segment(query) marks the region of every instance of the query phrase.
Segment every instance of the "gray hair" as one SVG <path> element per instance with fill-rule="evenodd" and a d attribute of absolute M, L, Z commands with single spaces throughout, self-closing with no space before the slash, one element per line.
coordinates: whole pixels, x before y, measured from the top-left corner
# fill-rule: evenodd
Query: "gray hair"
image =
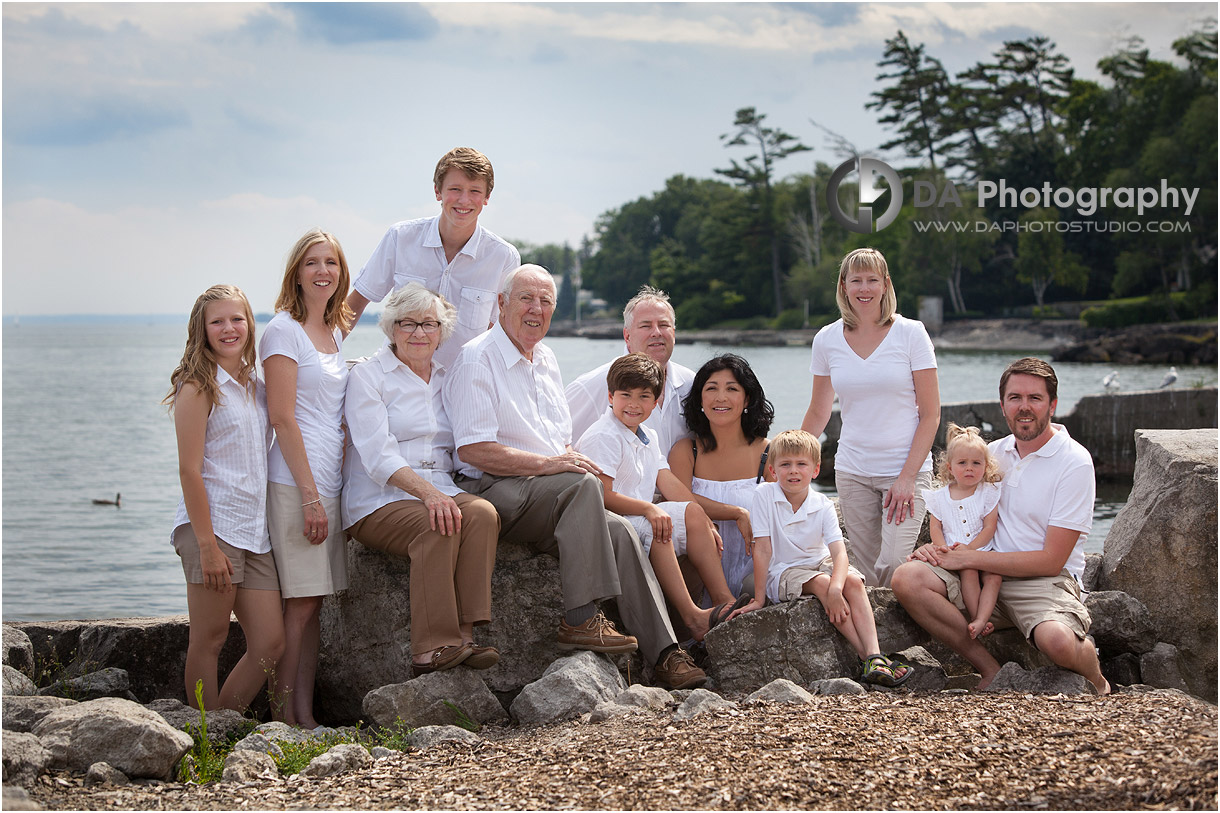
<path fill-rule="evenodd" d="M 457 309 L 442 296 L 430 290 L 420 283 L 412 281 L 393 291 L 387 298 L 379 320 L 380 327 L 392 344 L 394 343 L 396 323 L 412 315 L 423 315 L 434 308 L 441 326 L 439 340 L 444 341 L 452 335 L 456 324 Z"/>
<path fill-rule="evenodd" d="M 635 296 L 626 303 L 623 313 L 624 328 L 630 329 L 635 310 L 638 306 L 646 302 L 653 302 L 663 305 L 667 308 L 676 328 L 676 314 L 667 293 L 648 285 L 643 285 Z"/>
<path fill-rule="evenodd" d="M 554 281 L 553 275 L 545 268 L 539 265 L 533 264 L 523 264 L 509 273 L 504 279 L 499 293 L 506 298 L 510 297 L 517 277 L 523 273 L 528 272 L 534 272 L 539 273 L 549 280 L 553 288 L 556 287 Z"/>

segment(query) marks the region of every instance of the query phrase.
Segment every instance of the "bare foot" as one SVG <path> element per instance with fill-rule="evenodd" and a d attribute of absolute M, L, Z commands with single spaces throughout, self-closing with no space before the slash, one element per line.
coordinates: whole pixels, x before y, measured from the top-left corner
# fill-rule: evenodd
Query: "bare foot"
<path fill-rule="evenodd" d="M 698 610 L 697 614 L 691 619 L 684 619 L 694 641 L 703 641 L 710 629 L 713 608 L 705 610 Z"/>
<path fill-rule="evenodd" d="M 1101 686 L 1094 682 L 1095 687 L 1099 696 L 1106 696 L 1110 694 L 1112 690 L 1111 686 L 1106 678 L 1102 675 L 1101 680 Z"/>
<path fill-rule="evenodd" d="M 985 618 L 979 618 L 968 624 L 969 633 L 971 638 L 975 639 L 989 635 L 994 629 L 994 625 Z"/>
<path fill-rule="evenodd" d="M 990 674 L 982 674 L 981 679 L 975 688 L 976 691 L 980 691 L 986 689 L 994 679 L 998 672 L 998 668 L 997 671 Z"/>

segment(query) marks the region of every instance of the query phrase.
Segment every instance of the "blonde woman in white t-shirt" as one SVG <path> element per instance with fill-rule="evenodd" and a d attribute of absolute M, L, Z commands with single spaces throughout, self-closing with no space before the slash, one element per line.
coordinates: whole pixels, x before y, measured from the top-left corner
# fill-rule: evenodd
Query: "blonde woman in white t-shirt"
<path fill-rule="evenodd" d="M 869 585 L 889 586 L 893 572 L 913 550 L 925 515 L 922 491 L 930 487 L 932 463 L 930 451 L 940 420 L 940 402 L 934 350 L 923 324 L 896 314 L 896 298 L 885 258 L 873 248 L 850 251 L 841 264 L 836 298 L 842 318 L 821 330 L 813 340 L 811 369 L 813 380 L 811 400 L 801 428 L 819 437 L 829 421 L 836 392 L 839 396 L 842 428 L 835 457 L 835 477 L 846 533 L 857 565 Z"/>
<path fill-rule="evenodd" d="M 277 672 L 273 712 L 275 719 L 310 730 L 317 726 L 312 709 L 320 633 L 320 610 L 324 596 L 347 588 L 345 533 L 340 518 L 344 438 L 343 409 L 348 370 L 340 352 L 342 338 L 350 328 L 352 314 L 345 301 L 350 281 L 347 261 L 337 240 L 330 234 L 314 228 L 297 241 L 289 255 L 273 319 L 264 330 L 259 349 L 266 380 L 268 416 L 276 437 L 268 455 L 268 526 L 284 599 L 285 651 Z"/>

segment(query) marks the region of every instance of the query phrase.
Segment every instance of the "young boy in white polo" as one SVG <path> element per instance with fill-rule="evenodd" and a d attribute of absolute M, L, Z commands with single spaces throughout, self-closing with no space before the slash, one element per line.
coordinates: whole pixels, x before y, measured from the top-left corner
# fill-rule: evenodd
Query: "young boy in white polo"
<path fill-rule="evenodd" d="M 665 597 L 673 604 L 695 640 L 701 641 L 711 628 L 726 620 L 739 605 L 729 590 L 719 561 L 723 545 L 711 521 L 688 489 L 670 471 L 655 430 L 643 425 L 655 408 L 663 380 L 663 369 L 654 359 L 639 352 L 618 358 L 608 369 L 607 382 L 610 410 L 595 421 L 573 447 L 601 467 L 605 508 L 626 518 L 635 528 Z M 681 574 L 677 557 L 685 554 L 698 572 L 715 606 L 703 610 L 693 602 Z M 666 501 L 654 505 L 651 497 L 658 490 Z"/>
<path fill-rule="evenodd" d="M 810 487 L 820 468 L 820 445 L 813 435 L 800 429 L 781 432 L 771 443 L 768 465 L 777 481 L 760 483 L 755 492 L 750 516 L 754 535 L 753 555 L 755 580 L 754 597 L 740 612 L 759 610 L 768 600 L 777 603 L 812 594 L 820 601 L 833 625 L 840 631 L 863 661 L 863 680 L 888 687 L 898 686 L 910 677 L 913 668 L 896 663 L 880 653 L 873 613 L 861 574 L 849 562 L 833 503 L 824 495 Z"/>

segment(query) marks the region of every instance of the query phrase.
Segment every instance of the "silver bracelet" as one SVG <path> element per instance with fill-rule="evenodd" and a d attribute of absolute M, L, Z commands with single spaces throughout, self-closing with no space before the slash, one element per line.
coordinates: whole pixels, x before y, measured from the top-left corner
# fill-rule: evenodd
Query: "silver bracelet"
<path fill-rule="evenodd" d="M 320 496 L 319 498 L 309 502 L 305 503 L 302 504 L 302 507 L 306 507 L 320 502 L 321 501 Z"/>

